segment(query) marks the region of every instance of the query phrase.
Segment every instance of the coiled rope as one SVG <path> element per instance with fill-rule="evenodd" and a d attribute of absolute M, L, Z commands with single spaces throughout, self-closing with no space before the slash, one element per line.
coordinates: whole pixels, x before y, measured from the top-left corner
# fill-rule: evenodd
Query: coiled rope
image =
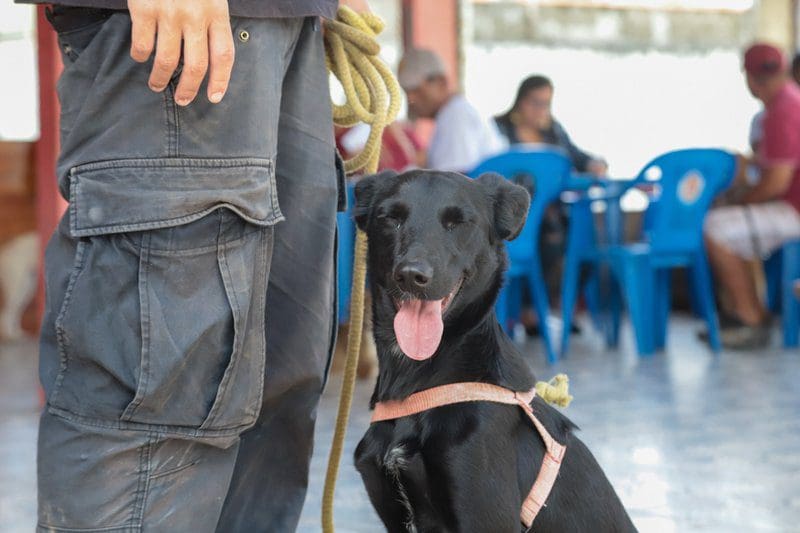
<path fill-rule="evenodd" d="M 334 123 L 347 128 L 361 122 L 369 125 L 370 133 L 364 150 L 352 159 L 345 162 L 345 172 L 353 173 L 363 169 L 366 174 L 377 173 L 383 131 L 396 117 L 400 104 L 400 89 L 391 71 L 379 57 L 380 47 L 375 38 L 384 28 L 383 20 L 371 13 L 359 14 L 342 5 L 337 12 L 337 19 L 325 21 L 325 44 L 327 68 L 339 81 L 344 89 L 346 104 L 333 106 Z M 352 400 L 363 326 L 367 244 L 366 235 L 359 229 L 356 236 L 346 361 L 333 441 L 329 455 L 322 504 L 322 525 L 324 533 L 334 533 L 333 508 L 334 494 Z"/>

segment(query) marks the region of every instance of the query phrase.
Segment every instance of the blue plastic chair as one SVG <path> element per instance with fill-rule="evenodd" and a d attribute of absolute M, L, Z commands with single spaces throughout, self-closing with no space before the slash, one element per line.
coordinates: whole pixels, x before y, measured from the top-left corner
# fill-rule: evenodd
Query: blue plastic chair
<path fill-rule="evenodd" d="M 559 198 L 569 177 L 572 165 L 567 156 L 558 149 L 536 145 L 513 147 L 509 151 L 490 158 L 481 163 L 469 174 L 474 178 L 486 172 L 495 172 L 512 181 L 533 184 L 532 200 L 525 225 L 517 238 L 507 243 L 509 265 L 504 286 L 501 290 L 496 306 L 497 319 L 509 334 L 520 317 L 522 284 L 527 282 L 539 320 L 540 329 L 548 361 L 552 363 L 557 359 L 548 325 L 549 305 L 539 252 L 539 236 L 541 223 L 546 207 Z"/>
<path fill-rule="evenodd" d="M 689 267 L 700 313 L 708 325 L 710 345 L 715 352 L 720 349 L 719 328 L 710 271 L 703 241 L 703 222 L 714 197 L 731 183 L 736 167 L 736 160 L 729 152 L 713 149 L 688 149 L 665 153 L 646 165 L 635 179 L 621 187 L 620 194 L 632 186 L 647 191 L 651 201 L 644 215 L 643 234 L 638 241 L 630 244 L 614 243 L 603 245 L 595 242 L 590 254 L 578 254 L 580 261 L 592 261 L 609 267 L 621 295 L 626 302 L 636 338 L 637 349 L 640 355 L 647 355 L 665 346 L 670 305 L 670 269 L 677 267 Z M 619 320 L 611 319 L 607 340 L 614 342 L 619 336 Z M 565 282 L 565 291 L 570 291 Z M 590 236 L 594 232 L 583 232 Z"/>
<path fill-rule="evenodd" d="M 717 352 L 720 348 L 719 329 L 712 284 L 702 233 L 705 216 L 715 196 L 730 184 L 735 172 L 735 157 L 726 151 L 715 149 L 688 149 L 670 152 L 658 157 L 646 165 L 635 181 L 636 186 L 650 190 L 651 203 L 645 214 L 642 240 L 634 243 L 609 246 L 603 255 L 622 290 L 633 326 L 640 355 L 649 354 L 665 345 L 670 305 L 670 270 L 675 267 L 689 267 L 700 312 L 708 325 L 710 347 Z"/>
<path fill-rule="evenodd" d="M 347 202 L 348 210 L 337 214 L 337 311 L 339 323 L 347 323 L 349 316 L 350 299 L 352 288 L 352 272 L 353 268 L 356 227 L 352 215 L 352 208 L 355 202 L 354 189 L 355 185 L 350 182 L 347 186 Z"/>
<path fill-rule="evenodd" d="M 787 243 L 765 260 L 763 265 L 766 284 L 766 308 L 773 313 L 780 313 L 782 318 L 783 344 L 785 348 L 798 347 L 798 332 L 800 317 L 800 305 L 794 295 L 793 288 L 794 281 L 800 279 L 800 240 Z"/>
<path fill-rule="evenodd" d="M 800 279 L 800 239 L 784 244 L 781 250 L 780 279 L 780 301 L 782 320 L 783 342 L 784 348 L 797 348 L 800 335 L 800 303 L 794 293 L 793 286 L 796 281 Z"/>
<path fill-rule="evenodd" d="M 634 180 L 598 180 L 584 177 L 583 193 L 569 199 L 569 223 L 561 291 L 562 321 L 565 326 L 562 331 L 561 356 L 567 355 L 571 331 L 566 325 L 571 324 L 578 295 L 581 267 L 586 265 L 591 266 L 590 275 L 585 286 L 584 297 L 595 327 L 605 334 L 607 347 L 616 346 L 621 312 L 621 302 L 601 261 L 606 246 L 622 242 L 622 217 L 618 202 L 623 192 L 635 184 Z M 592 205 L 596 201 L 607 202 L 603 231 L 596 228 Z"/>

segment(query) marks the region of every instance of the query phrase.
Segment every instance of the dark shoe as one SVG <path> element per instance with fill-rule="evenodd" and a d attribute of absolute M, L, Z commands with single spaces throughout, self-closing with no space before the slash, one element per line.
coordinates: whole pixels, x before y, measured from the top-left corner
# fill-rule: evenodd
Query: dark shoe
<path fill-rule="evenodd" d="M 740 327 L 722 330 L 720 334 L 721 343 L 724 348 L 732 350 L 753 350 L 765 348 L 769 345 L 771 334 L 771 329 L 768 324 L 763 323 L 758 325 L 744 325 Z"/>
<path fill-rule="evenodd" d="M 767 315 L 760 324 L 754 325 L 745 324 L 737 319 L 737 323 L 721 330 L 720 335 L 721 343 L 724 348 L 734 350 L 752 350 L 764 348 L 769 344 L 771 337 L 771 316 Z"/>
<path fill-rule="evenodd" d="M 737 318 L 737 317 L 720 312 L 718 316 L 720 331 L 724 330 L 744 326 L 746 325 Z M 696 335 L 699 340 L 706 343 L 709 343 L 709 333 L 707 328 L 697 331 Z"/>

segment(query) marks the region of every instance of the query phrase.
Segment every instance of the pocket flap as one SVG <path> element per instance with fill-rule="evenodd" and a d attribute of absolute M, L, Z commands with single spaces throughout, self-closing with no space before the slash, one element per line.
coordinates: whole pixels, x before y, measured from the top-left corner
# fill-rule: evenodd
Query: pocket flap
<path fill-rule="evenodd" d="M 248 222 L 262 226 L 269 226 L 283 220 L 278 201 L 274 172 L 274 164 L 271 159 L 249 158 L 204 159 L 190 158 L 159 158 L 118 160 L 80 165 L 70 170 L 70 232 L 74 237 L 147 230 L 181 225 L 198 219 L 219 208 L 229 208 Z"/>

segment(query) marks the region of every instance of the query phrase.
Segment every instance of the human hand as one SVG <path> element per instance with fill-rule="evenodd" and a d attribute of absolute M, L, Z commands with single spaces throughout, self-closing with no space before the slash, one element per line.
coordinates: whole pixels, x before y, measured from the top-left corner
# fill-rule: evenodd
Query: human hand
<path fill-rule="evenodd" d="M 751 159 L 744 154 L 738 153 L 736 156 L 736 169 L 734 178 L 732 182 L 731 186 L 748 186 L 748 169 L 751 164 Z"/>
<path fill-rule="evenodd" d="M 590 160 L 587 165 L 587 172 L 597 177 L 603 177 L 607 175 L 608 167 L 605 161 L 599 160 Z"/>
<path fill-rule="evenodd" d="M 183 45 L 183 67 L 175 94 L 175 102 L 184 107 L 193 101 L 208 71 L 207 97 L 211 103 L 219 103 L 227 90 L 234 60 L 234 48 L 227 0 L 127 0 L 132 22 L 132 42 L 130 55 L 137 62 L 146 62 L 155 51 L 155 58 L 148 84 L 153 91 L 160 92 L 165 89 L 178 66 Z"/>
<path fill-rule="evenodd" d="M 344 6 L 348 7 L 352 9 L 358 13 L 363 13 L 370 12 L 370 9 L 367 0 L 340 0 L 340 6 Z"/>

